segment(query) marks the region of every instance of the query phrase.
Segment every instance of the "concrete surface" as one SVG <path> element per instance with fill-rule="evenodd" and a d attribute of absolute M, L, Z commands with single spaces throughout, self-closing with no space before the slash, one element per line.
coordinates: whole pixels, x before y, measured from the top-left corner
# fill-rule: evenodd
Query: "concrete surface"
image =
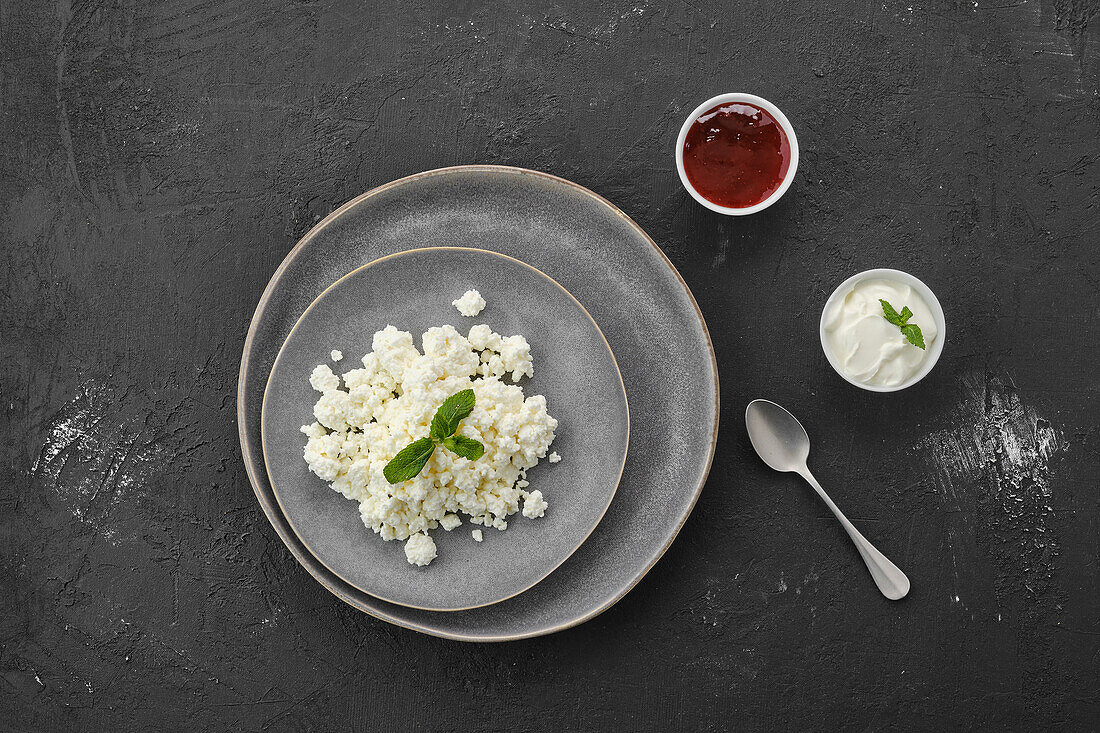
<path fill-rule="evenodd" d="M 1097 485 L 1098 436 L 1100 45 L 1097 0 L 535 4 L 182 1 L 2 2 L 0 6 L 0 428 L 0 728 L 7 730 L 943 730 L 1095 730 L 1100 724 L 1100 514 Z M 340 203 L 382 182 L 430 167 L 493 161 L 549 171 L 590 187 L 622 207 L 657 240 L 693 289 L 713 332 L 722 376 L 723 426 L 711 480 L 679 539 L 651 574 L 610 612 L 563 634 L 506 645 L 464 645 L 410 633 L 363 616 L 332 598 L 295 563 L 262 517 L 240 464 L 234 420 L 235 377 L 246 324 L 266 281 L 300 235 Z M 832 288 L 851 273 L 877 266 L 898 267 L 925 279 L 945 306 L 951 336 L 938 368 L 920 386 L 892 396 L 859 392 L 830 371 L 816 339 L 818 311 Z M 677 181 L 671 149 L 684 115 L 711 94 L 749 90 L 779 104 L 797 128 L 803 153 L 798 178 L 781 203 L 745 221 L 722 218 L 693 203 Z M 750 398 L 767 396 L 794 410 L 814 438 L 810 467 L 861 530 L 912 577 L 912 595 L 897 605 L 880 598 L 840 529 L 797 477 L 771 473 L 750 453 L 741 414 Z"/>

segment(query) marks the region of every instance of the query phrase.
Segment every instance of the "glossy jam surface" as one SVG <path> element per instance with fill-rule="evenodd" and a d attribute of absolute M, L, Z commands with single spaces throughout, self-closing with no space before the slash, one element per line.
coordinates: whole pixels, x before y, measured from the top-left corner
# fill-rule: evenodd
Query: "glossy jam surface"
<path fill-rule="evenodd" d="M 790 166 L 791 154 L 789 141 L 780 124 L 765 110 L 747 103 L 727 103 L 715 107 L 702 114 L 690 127 L 684 143 L 683 164 L 688 180 L 696 191 L 711 202 L 728 208 L 745 208 L 763 202 L 779 188 Z"/>

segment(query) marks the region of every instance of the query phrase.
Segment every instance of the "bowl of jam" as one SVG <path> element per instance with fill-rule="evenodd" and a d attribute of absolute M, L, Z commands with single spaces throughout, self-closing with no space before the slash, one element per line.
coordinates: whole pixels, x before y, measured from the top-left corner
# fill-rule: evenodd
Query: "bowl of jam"
<path fill-rule="evenodd" d="M 714 97 L 701 104 L 688 116 L 679 133 L 676 149 L 676 163 L 680 178 L 687 191 L 701 204 L 714 211 L 729 215 L 747 215 L 763 210 L 780 199 L 789 187 L 797 170 L 799 151 L 794 129 L 782 111 L 766 99 L 750 94 L 730 93 Z"/>

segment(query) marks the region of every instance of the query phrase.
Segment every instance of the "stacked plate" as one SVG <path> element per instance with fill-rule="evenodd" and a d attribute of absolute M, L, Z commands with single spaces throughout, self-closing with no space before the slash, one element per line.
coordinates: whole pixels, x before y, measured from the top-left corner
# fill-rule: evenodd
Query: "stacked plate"
<path fill-rule="evenodd" d="M 467 166 L 426 172 L 382 186 L 342 206 L 308 233 L 281 264 L 261 298 L 246 339 L 238 386 L 238 425 L 247 472 L 266 516 L 298 561 L 334 595 L 370 615 L 429 634 L 474 641 L 517 639 L 555 632 L 594 617 L 628 592 L 669 547 L 697 499 L 711 465 L 718 426 L 718 374 L 707 328 L 688 287 L 651 239 L 617 208 L 587 189 L 543 173 L 498 166 Z M 449 323 L 463 332 L 482 321 L 503 334 L 523 333 L 531 343 L 536 375 L 523 385 L 527 394 L 543 394 L 559 425 L 553 447 L 565 460 L 532 470 L 531 479 L 551 504 L 543 520 L 512 520 L 507 531 L 486 530 L 485 543 L 472 543 L 469 531 L 433 532 L 441 556 L 421 569 L 406 564 L 399 542 L 384 542 L 363 526 L 356 507 L 309 473 L 302 458 L 303 437 L 296 429 L 311 420 L 310 371 L 336 347 L 349 355 L 348 370 L 369 350 L 372 333 L 390 323 L 417 336 L 431 326 Z M 449 302 L 471 288 L 479 289 L 490 303 L 477 319 L 463 319 Z"/>

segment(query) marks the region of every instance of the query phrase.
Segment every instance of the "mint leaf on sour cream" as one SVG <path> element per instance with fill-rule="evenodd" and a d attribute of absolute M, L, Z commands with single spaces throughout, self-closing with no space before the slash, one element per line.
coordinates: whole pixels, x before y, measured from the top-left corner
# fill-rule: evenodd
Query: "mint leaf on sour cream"
<path fill-rule="evenodd" d="M 922 333 L 919 327 L 915 324 L 907 324 L 901 327 L 901 332 L 911 344 L 921 349 L 925 349 L 926 348 Z"/>
<path fill-rule="evenodd" d="M 919 325 L 907 323 L 914 313 L 905 305 L 900 314 L 896 311 L 890 303 L 883 299 L 879 299 L 883 309 L 885 319 L 892 324 L 898 326 L 902 333 L 911 344 L 923 350 L 926 346 Z"/>

